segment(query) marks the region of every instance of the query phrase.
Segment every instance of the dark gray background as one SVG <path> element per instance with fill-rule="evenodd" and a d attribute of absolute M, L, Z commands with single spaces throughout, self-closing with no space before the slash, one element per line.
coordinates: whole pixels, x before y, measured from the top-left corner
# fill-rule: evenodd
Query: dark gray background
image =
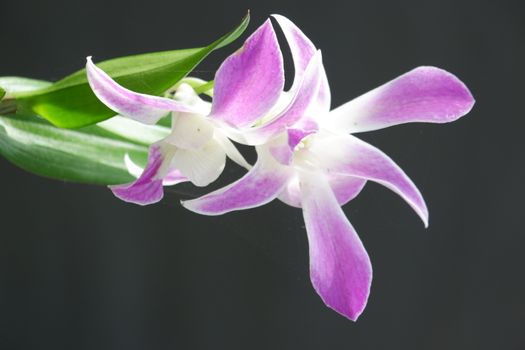
<path fill-rule="evenodd" d="M 276 202 L 261 208 L 217 217 L 203 217 L 184 210 L 177 204 L 181 196 L 171 191 L 161 204 L 143 208 L 120 202 L 104 187 L 71 184 L 35 177 L 0 159 L 0 349 L 485 349 L 525 349 L 525 294 L 522 216 L 524 186 L 523 100 L 525 12 L 521 1 L 322 1 L 314 3 L 283 1 L 213 3 L 169 1 L 1 1 L 0 12 L 0 75 L 16 75 L 55 80 L 81 67 L 87 54 L 98 60 L 135 53 L 205 45 L 235 25 L 249 7 L 252 11 L 251 32 L 271 13 L 282 13 L 296 22 L 322 50 L 336 106 L 418 65 L 436 65 L 457 74 L 469 87 L 478 101 L 470 115 L 449 125 L 406 125 L 361 135 L 364 139 L 383 149 L 405 169 L 422 191 L 430 207 L 430 228 L 426 231 L 414 213 L 394 193 L 370 183 L 360 196 L 344 208 L 368 249 L 374 266 L 374 281 L 368 307 L 357 323 L 350 322 L 324 306 L 309 283 L 307 243 L 300 211 Z M 212 55 L 199 69 L 199 76 L 210 78 L 222 59 L 240 45 L 241 41 Z M 223 183 L 241 174 L 234 171 L 222 178 Z"/>

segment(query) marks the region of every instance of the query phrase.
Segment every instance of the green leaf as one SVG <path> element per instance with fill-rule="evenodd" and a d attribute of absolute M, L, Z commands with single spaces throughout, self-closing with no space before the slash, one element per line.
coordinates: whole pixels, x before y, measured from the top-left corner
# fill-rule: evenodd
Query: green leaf
<path fill-rule="evenodd" d="M 249 12 L 236 28 L 208 46 L 201 48 L 169 51 L 137 55 L 119 58 L 97 63 L 97 65 L 105 71 L 120 84 L 134 91 L 155 95 L 160 95 L 174 85 L 186 75 L 211 52 L 227 45 L 239 37 L 245 30 L 249 22 Z M 115 113 L 109 109 L 99 101 L 90 89 L 84 68 L 44 89 L 28 92 L 20 92 L 13 95 L 23 111 L 35 113 L 45 118 L 58 127 L 67 128 L 76 128 L 93 124 L 112 117 Z"/>
<path fill-rule="evenodd" d="M 34 116 L 0 116 L 0 153 L 7 159 L 16 165 L 30 172 L 47 177 L 75 182 L 99 184 L 113 184 L 130 182 L 134 179 L 126 170 L 124 159 L 126 154 L 138 164 L 144 164 L 147 156 L 147 147 L 138 145 L 128 141 L 119 140 L 112 135 L 95 126 L 73 130 L 56 128 L 47 122 Z"/>
<path fill-rule="evenodd" d="M 0 89 L 0 99 L 1 101 L 4 96 L 5 96 L 6 92 L 1 86 Z"/>
<path fill-rule="evenodd" d="M 159 126 L 148 126 L 120 117 L 115 117 L 97 125 L 72 130 L 58 128 L 52 125 L 47 121 L 34 115 L 25 115 L 0 115 L 0 154 L 16 165 L 32 173 L 56 179 L 76 182 L 109 185 L 129 182 L 134 179 L 128 172 L 124 160 L 127 155 L 134 162 L 143 167 L 146 162 L 149 145 L 167 135 L 171 129 Z M 11 91 L 26 91 L 39 86 L 40 82 L 27 79 L 15 88 L 11 87 Z"/>
<path fill-rule="evenodd" d="M 6 97 L 12 97 L 13 94 L 19 94 L 25 92 L 34 91 L 34 90 L 47 88 L 52 85 L 50 82 L 20 77 L 0 77 L 0 85 L 6 92 Z"/>

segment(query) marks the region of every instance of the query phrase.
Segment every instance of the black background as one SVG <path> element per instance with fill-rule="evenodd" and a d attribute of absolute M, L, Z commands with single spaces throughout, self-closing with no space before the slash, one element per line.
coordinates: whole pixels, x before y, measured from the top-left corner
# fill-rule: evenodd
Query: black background
<path fill-rule="evenodd" d="M 396 195 L 376 184 L 369 184 L 360 196 L 344 208 L 366 245 L 374 265 L 374 281 L 367 309 L 356 324 L 325 307 L 310 285 L 306 236 L 300 211 L 278 202 L 256 209 L 215 217 L 198 216 L 179 207 L 180 195 L 171 191 L 160 204 L 144 208 L 123 203 L 102 187 L 72 184 L 36 177 L 0 159 L 0 349 L 457 349 L 525 349 L 525 326 L 524 235 L 521 227 L 525 176 L 523 130 L 525 9 L 521 1 L 321 1 L 309 4 L 303 1 L 228 2 L 170 1 L 0 1 L 0 75 L 16 75 L 55 80 L 81 67 L 89 54 L 100 60 L 128 54 L 205 45 L 237 24 L 248 7 L 252 10 L 251 32 L 271 13 L 282 13 L 296 22 L 322 51 L 336 106 L 419 65 L 435 65 L 455 73 L 469 86 L 477 101 L 470 115 L 448 125 L 410 124 L 360 135 L 395 159 L 412 178 L 426 198 L 430 211 L 430 228 L 425 231 L 416 215 Z M 199 69 L 198 76 L 210 79 L 221 60 L 243 43 L 239 42 L 212 55 Z M 222 179 L 224 184 L 235 174 L 227 173 Z"/>

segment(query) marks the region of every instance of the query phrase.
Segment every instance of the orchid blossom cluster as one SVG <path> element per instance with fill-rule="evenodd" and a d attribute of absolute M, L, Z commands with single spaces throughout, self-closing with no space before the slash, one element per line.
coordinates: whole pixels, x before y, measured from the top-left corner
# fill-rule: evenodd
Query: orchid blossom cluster
<path fill-rule="evenodd" d="M 227 156 L 249 171 L 244 176 L 230 185 L 198 198 L 181 202 L 186 209 L 205 215 L 218 215 L 237 210 L 257 207 L 276 199 L 295 207 L 302 208 L 309 244 L 311 282 L 327 306 L 355 321 L 366 306 L 372 279 L 372 269 L 369 257 L 360 239 L 340 207 L 355 198 L 369 180 L 384 185 L 399 195 L 413 208 L 424 224 L 428 226 L 428 210 L 420 191 L 398 165 L 380 150 L 352 135 L 408 122 L 444 123 L 453 121 L 466 114 L 473 106 L 474 100 L 466 86 L 452 74 L 435 67 L 419 67 L 331 111 L 331 95 L 320 52 L 295 24 L 283 16 L 273 15 L 283 32 L 292 54 L 295 74 L 291 89 L 284 91 L 283 57 L 271 21 L 267 20 L 245 42 L 243 47 L 226 59 L 215 74 L 212 103 L 203 100 L 189 84 L 180 84 L 172 98 L 145 95 L 128 90 L 114 81 L 88 58 L 87 73 L 91 88 L 100 100 L 119 115 L 147 124 L 154 124 L 171 113 L 171 134 L 150 146 L 147 167 L 137 170 L 135 165 L 129 164 L 138 177 L 133 183 L 111 186 L 113 193 L 122 200 L 142 205 L 158 202 L 163 196 L 163 187 L 187 181 L 197 186 L 206 186 L 218 178 L 223 170 Z M 245 160 L 232 141 L 255 147 L 258 157 L 253 167 Z"/>

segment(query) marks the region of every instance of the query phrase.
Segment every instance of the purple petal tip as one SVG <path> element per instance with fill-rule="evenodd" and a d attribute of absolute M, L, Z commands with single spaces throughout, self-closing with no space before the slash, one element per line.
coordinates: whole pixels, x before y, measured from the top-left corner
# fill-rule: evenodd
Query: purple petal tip
<path fill-rule="evenodd" d="M 135 184 L 118 185 L 112 186 L 108 186 L 115 196 L 120 199 L 126 202 L 144 206 L 156 203 L 162 200 L 164 194 L 163 191 L 162 181 L 159 180 L 151 182 L 137 185 Z"/>
<path fill-rule="evenodd" d="M 455 100 L 449 100 L 449 103 L 455 107 L 455 111 L 448 116 L 443 122 L 448 122 L 456 120 L 470 112 L 476 102 L 472 94 L 466 85 L 455 75 L 443 69 L 432 66 L 421 66 L 414 69 L 413 72 L 428 77 L 428 81 L 432 83 L 432 85 L 441 87 L 435 92 L 448 96 L 453 96 Z"/>

